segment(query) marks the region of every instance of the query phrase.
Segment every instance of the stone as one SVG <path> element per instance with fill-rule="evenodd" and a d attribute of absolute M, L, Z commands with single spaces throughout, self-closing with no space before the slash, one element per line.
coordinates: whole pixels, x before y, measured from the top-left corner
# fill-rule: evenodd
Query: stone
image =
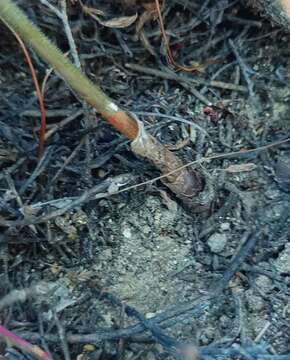
<path fill-rule="evenodd" d="M 230 230 L 230 228 L 231 224 L 228 222 L 224 222 L 226 223 L 222 223 L 220 226 L 221 230 L 225 231 Z"/>
<path fill-rule="evenodd" d="M 268 276 L 263 275 L 259 275 L 256 279 L 255 281 L 256 285 L 262 292 L 266 294 L 271 292 L 273 284 L 272 280 L 267 277 Z"/>
<path fill-rule="evenodd" d="M 130 239 L 132 238 L 132 233 L 131 228 L 127 227 L 125 227 L 122 229 L 122 233 L 125 238 Z"/>
<path fill-rule="evenodd" d="M 253 312 L 260 312 L 264 309 L 265 305 L 263 299 L 260 297 L 254 294 L 252 290 L 251 289 L 247 291 L 246 291 L 245 295 L 246 295 L 247 302 L 249 310 Z"/>
<path fill-rule="evenodd" d="M 207 243 L 210 249 L 213 253 L 221 253 L 224 249 L 227 243 L 227 237 L 225 234 L 221 233 L 215 233 L 211 235 L 207 241 Z"/>
<path fill-rule="evenodd" d="M 290 273 L 290 244 L 287 244 L 285 248 L 280 254 L 276 261 L 275 262 L 275 266 L 277 270 L 281 273 Z"/>

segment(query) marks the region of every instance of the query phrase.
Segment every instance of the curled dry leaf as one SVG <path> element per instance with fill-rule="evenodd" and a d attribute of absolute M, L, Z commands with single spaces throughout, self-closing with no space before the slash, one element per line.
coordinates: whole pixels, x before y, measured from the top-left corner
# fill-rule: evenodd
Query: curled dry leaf
<path fill-rule="evenodd" d="M 125 16 L 113 18 L 109 20 L 102 20 L 99 18 L 96 19 L 101 25 L 112 28 L 124 28 L 128 27 L 133 24 L 136 20 L 138 16 L 137 12 L 136 14 L 135 14 L 131 16 Z"/>
<path fill-rule="evenodd" d="M 243 164 L 235 164 L 231 165 L 227 168 L 225 170 L 226 172 L 233 173 L 248 172 L 254 170 L 256 167 L 257 166 L 253 163 L 247 163 Z"/>
<path fill-rule="evenodd" d="M 136 34 L 142 43 L 145 48 L 147 49 L 150 54 L 156 57 L 157 55 L 155 51 L 153 46 L 151 45 L 144 29 L 144 25 L 151 20 L 153 20 L 157 19 L 158 15 L 156 10 L 155 1 L 153 0 L 154 1 L 146 2 L 147 1 L 141 2 L 141 4 L 144 9 L 143 13 L 139 16 L 136 26 Z"/>
<path fill-rule="evenodd" d="M 85 13 L 93 17 L 94 19 L 95 17 L 93 16 L 97 16 L 99 15 L 101 16 L 105 16 L 105 13 L 101 10 L 94 8 L 89 7 L 84 5 L 81 3 L 82 8 Z"/>
<path fill-rule="evenodd" d="M 89 7 L 86 6 L 81 3 L 83 11 L 94 19 L 100 24 L 107 27 L 114 28 L 124 28 L 128 27 L 133 24 L 136 20 L 138 16 L 137 12 L 133 15 L 129 16 L 122 16 L 113 18 L 108 20 L 104 20 L 99 17 L 101 16 L 105 17 L 105 13 L 101 10 Z"/>

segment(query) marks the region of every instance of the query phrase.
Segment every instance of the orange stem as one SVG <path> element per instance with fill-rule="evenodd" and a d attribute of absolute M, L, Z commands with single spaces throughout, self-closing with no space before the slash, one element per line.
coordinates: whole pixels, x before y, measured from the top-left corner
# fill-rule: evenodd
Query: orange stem
<path fill-rule="evenodd" d="M 138 133 L 138 127 L 137 122 L 130 117 L 123 111 L 117 111 L 111 115 L 106 117 L 107 122 L 126 137 L 130 140 L 134 140 L 137 137 Z"/>
<path fill-rule="evenodd" d="M 49 354 L 45 352 L 40 348 L 36 345 L 33 345 L 28 342 L 22 338 L 18 336 L 4 327 L 4 326 L 0 325 L 0 337 L 4 337 L 6 341 L 24 352 L 28 353 L 36 357 L 37 359 L 42 360 L 53 360 Z"/>
<path fill-rule="evenodd" d="M 171 51 L 167 35 L 165 29 L 163 21 L 160 7 L 159 0 L 155 0 L 156 8 L 159 20 L 161 33 L 162 33 L 163 40 L 167 55 L 169 61 L 176 69 L 188 72 L 199 71 L 203 68 L 201 65 L 197 65 L 187 66 L 179 64 L 174 58 Z"/>
<path fill-rule="evenodd" d="M 43 155 L 44 149 L 45 140 L 46 124 L 46 111 L 45 109 L 43 95 L 41 90 L 39 84 L 36 74 L 36 72 L 30 57 L 29 53 L 22 40 L 16 32 L 8 25 L 7 25 L 17 40 L 19 44 L 22 49 L 30 70 L 33 82 L 35 87 L 40 109 L 41 117 L 41 124 L 39 134 L 38 160 L 39 159 L 40 160 Z"/>

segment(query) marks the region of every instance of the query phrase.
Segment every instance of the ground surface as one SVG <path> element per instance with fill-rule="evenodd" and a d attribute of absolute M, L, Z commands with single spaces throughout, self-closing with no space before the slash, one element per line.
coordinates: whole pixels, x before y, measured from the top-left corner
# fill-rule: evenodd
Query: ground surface
<path fill-rule="evenodd" d="M 187 162 L 223 153 L 221 158 L 204 161 L 195 166 L 205 179 L 205 191 L 211 200 L 209 212 L 190 214 L 159 181 L 116 194 L 117 184 L 135 185 L 158 176 L 158 172 L 149 164 L 133 156 L 128 143 L 75 96 L 55 73 L 51 72 L 46 84 L 45 97 L 50 135 L 42 162 L 37 162 L 37 140 L 35 130 L 39 124 L 39 110 L 29 71 L 19 47 L 11 34 L 1 24 L 0 55 L 0 192 L 1 298 L 13 294 L 7 304 L 0 300 L 1 322 L 9 329 L 49 350 L 55 359 L 171 359 L 175 355 L 169 340 L 189 342 L 202 348 L 200 358 L 210 359 L 238 358 L 222 352 L 233 346 L 259 346 L 266 354 L 290 354 L 290 248 L 289 237 L 290 177 L 289 142 L 282 142 L 290 136 L 290 56 L 289 35 L 235 1 L 167 1 L 163 10 L 164 21 L 173 53 L 180 63 L 204 65 L 200 74 L 174 72 L 184 79 L 167 80 L 168 75 L 174 76 L 173 68 L 168 64 L 157 20 L 151 18 L 142 27 L 141 22 L 145 11 L 142 5 L 122 7 L 117 4 L 93 0 L 84 2 L 86 6 L 104 11 L 106 19 L 138 13 L 136 23 L 122 29 L 105 26 L 85 13 L 79 4 L 68 4 L 67 12 L 83 69 L 93 81 L 97 81 L 116 102 L 142 119 L 154 135 Z M 24 1 L 19 2 L 28 15 L 66 52 L 69 48 L 62 23 L 47 6 Z M 128 326 L 144 321 L 143 316 L 161 326 L 141 333 Z M 39 79 L 43 79 L 48 67 L 31 51 Z M 8 359 L 21 358 L 20 354 L 2 345 Z M 80 197 L 84 192 L 96 186 L 95 197 Z M 258 350 L 249 351 L 242 359 L 257 359 Z M 211 356 L 205 353 L 207 345 L 219 345 Z M 203 79 L 203 84 L 195 85 L 190 79 Z M 20 294 L 12 292 L 16 289 L 24 291 Z M 70 206 L 71 199 L 75 200 L 75 206 Z M 240 152 L 257 148 L 254 152 Z"/>

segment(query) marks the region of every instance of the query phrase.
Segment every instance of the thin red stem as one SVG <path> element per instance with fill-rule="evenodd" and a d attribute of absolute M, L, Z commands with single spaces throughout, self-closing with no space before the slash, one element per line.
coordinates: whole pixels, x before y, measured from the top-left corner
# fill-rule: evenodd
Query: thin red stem
<path fill-rule="evenodd" d="M 21 47 L 23 51 L 30 70 L 33 82 L 35 87 L 40 109 L 41 117 L 41 124 L 39 132 L 39 139 L 38 156 L 39 161 L 43 155 L 45 142 L 46 122 L 46 112 L 45 108 L 43 95 L 37 78 L 35 69 L 28 51 L 24 43 L 17 33 L 9 26 L 8 25 L 9 28 L 16 38 Z"/>
<path fill-rule="evenodd" d="M 120 132 L 130 140 L 134 140 L 137 136 L 138 134 L 138 126 L 136 121 L 131 118 L 123 111 L 117 111 L 111 115 L 106 116 L 106 118 L 107 122 L 117 130 Z"/>
<path fill-rule="evenodd" d="M 174 57 L 170 48 L 169 41 L 166 32 L 161 12 L 159 0 L 155 0 L 156 9 L 159 20 L 160 28 L 163 39 L 164 44 L 169 62 L 175 67 L 179 70 L 189 72 L 200 71 L 203 67 L 199 65 L 195 65 L 189 66 L 179 64 L 174 58 Z"/>
<path fill-rule="evenodd" d="M 24 352 L 28 353 L 38 358 L 36 359 L 43 360 L 53 360 L 49 354 L 45 352 L 37 346 L 30 343 L 20 337 L 7 329 L 4 327 L 0 325 L 0 337 L 4 337 L 6 341 Z"/>

